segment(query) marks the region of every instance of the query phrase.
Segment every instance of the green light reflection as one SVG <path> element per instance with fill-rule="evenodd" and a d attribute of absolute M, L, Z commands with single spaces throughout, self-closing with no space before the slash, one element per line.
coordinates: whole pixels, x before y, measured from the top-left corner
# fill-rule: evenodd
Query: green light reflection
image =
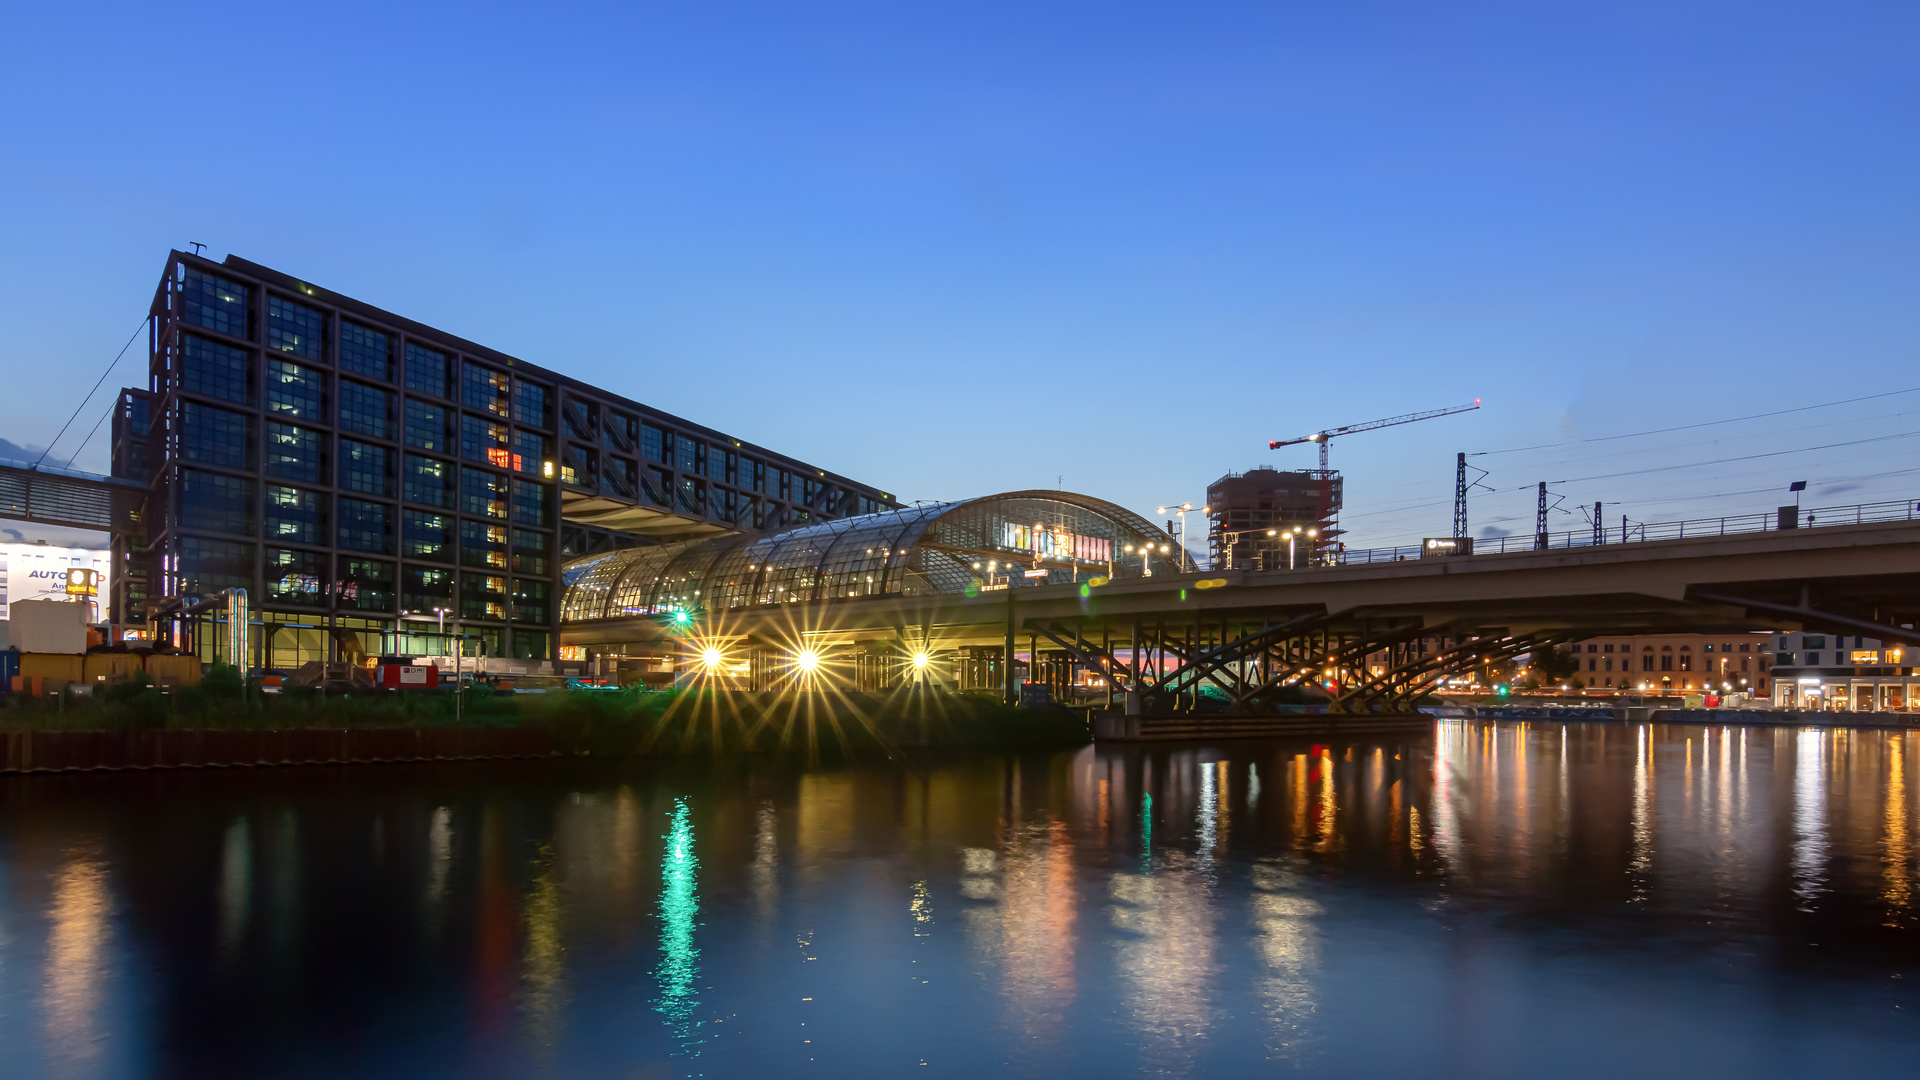
<path fill-rule="evenodd" d="M 694 996 L 699 970 L 699 951 L 694 939 L 699 909 L 696 875 L 697 865 L 689 804 L 685 798 L 676 798 L 662 861 L 663 884 L 658 905 L 661 922 L 661 962 L 654 973 L 661 991 L 653 1003 L 679 1044 L 674 1056 L 698 1056 L 703 1039 L 697 1036 L 700 1023 L 693 1016 L 700 1003 Z"/>

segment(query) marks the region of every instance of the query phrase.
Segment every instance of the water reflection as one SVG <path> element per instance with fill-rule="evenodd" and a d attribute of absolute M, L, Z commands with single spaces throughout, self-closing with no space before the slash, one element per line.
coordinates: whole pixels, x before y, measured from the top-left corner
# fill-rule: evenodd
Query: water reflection
<path fill-rule="evenodd" d="M 701 1003 L 696 996 L 700 951 L 694 940 L 700 907 L 695 874 L 699 864 L 695 851 L 691 809 L 686 798 L 675 798 L 662 859 L 662 887 L 658 906 L 661 924 L 659 949 L 662 957 L 655 973 L 659 988 L 654 1008 L 664 1016 L 676 1042 L 675 1055 L 698 1056 L 700 1041 L 695 1013 Z"/>
<path fill-rule="evenodd" d="M 1901 1072 L 1920 1048 L 1920 950 L 1913 942 L 1916 786 L 1907 774 L 1920 733 L 1444 722 L 1415 735 L 967 757 L 828 768 L 762 762 L 368 771 L 343 788 L 338 773 L 162 777 L 163 798 L 117 779 L 0 781 L 0 1075 L 821 1075 L 1214 1076 L 1297 1068 L 1347 1075 L 1774 1074 Z M 1658 1051 L 1618 1060 L 1620 1030 L 1642 1030 Z"/>

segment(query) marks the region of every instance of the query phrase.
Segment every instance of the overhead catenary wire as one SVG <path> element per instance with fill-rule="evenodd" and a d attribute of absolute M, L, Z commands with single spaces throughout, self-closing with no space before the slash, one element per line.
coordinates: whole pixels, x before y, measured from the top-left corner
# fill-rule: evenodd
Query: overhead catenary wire
<path fill-rule="evenodd" d="M 1562 448 L 1572 445 L 1613 441 L 1728 424 L 1838 406 L 1920 392 L 1920 386 L 1823 403 L 1736 417 L 1638 432 L 1576 440 L 1571 444 L 1562 442 L 1475 452 L 1469 456 L 1487 456 L 1532 450 Z"/>
<path fill-rule="evenodd" d="M 42 463 L 66 431 L 107 379 L 153 316 L 149 315 L 141 322 L 111 363 L 107 367 L 94 386 L 76 407 L 73 413 L 34 463 L 35 468 Z"/>

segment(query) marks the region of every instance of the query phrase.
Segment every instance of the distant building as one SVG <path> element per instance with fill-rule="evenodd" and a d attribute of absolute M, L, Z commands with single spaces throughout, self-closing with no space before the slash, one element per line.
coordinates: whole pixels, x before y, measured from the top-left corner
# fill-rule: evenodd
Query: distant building
<path fill-rule="evenodd" d="M 1831 635 L 1801 632 L 1773 635 L 1771 644 L 1776 656 L 1775 680 L 1771 696 L 1776 706 L 1784 708 L 1873 711 L 1914 708 L 1920 682 L 1904 646 L 1855 635 Z"/>
<path fill-rule="evenodd" d="M 1209 549 L 1212 568 L 1277 569 L 1288 565 L 1288 530 L 1313 530 L 1316 535 L 1310 540 L 1303 535 L 1294 540 L 1294 556 L 1298 564 L 1308 564 L 1316 552 L 1338 542 L 1337 516 L 1342 502 L 1342 476 L 1335 470 L 1281 471 L 1267 466 L 1240 473 L 1230 472 L 1207 487 Z"/>
<path fill-rule="evenodd" d="M 1687 692 L 1745 692 L 1765 697 L 1775 676 L 1772 637 L 1762 634 L 1707 635 L 1674 634 L 1602 637 L 1575 643 L 1567 647 L 1582 668 L 1576 676 L 1583 687 L 1639 693 L 1668 691 Z"/>

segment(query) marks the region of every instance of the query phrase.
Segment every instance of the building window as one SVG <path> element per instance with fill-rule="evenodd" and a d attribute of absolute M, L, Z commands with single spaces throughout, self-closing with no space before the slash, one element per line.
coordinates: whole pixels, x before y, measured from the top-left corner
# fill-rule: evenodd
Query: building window
<path fill-rule="evenodd" d="M 1603 659 L 1603 670 L 1607 672 L 1613 672 L 1613 660 L 1610 656 Z"/>
<path fill-rule="evenodd" d="M 340 385 L 340 407 L 339 426 L 344 429 L 383 439 L 391 438 L 392 396 L 389 392 L 344 379 Z"/>
<path fill-rule="evenodd" d="M 322 345 L 324 318 L 320 312 L 270 295 L 268 299 L 268 345 L 270 349 L 314 360 L 323 359 Z"/>
<path fill-rule="evenodd" d="M 639 427 L 636 418 L 612 411 L 607 411 L 603 417 L 601 428 L 603 442 L 609 448 L 624 454 L 633 454 Z"/>
<path fill-rule="evenodd" d="M 342 438 L 340 442 L 339 487 L 346 490 L 390 498 L 394 493 L 392 454 L 387 449 Z"/>
<path fill-rule="evenodd" d="M 267 547 L 263 553 L 264 559 L 266 596 L 269 601 L 307 606 L 321 606 L 325 605 L 326 556 L 310 552 Z"/>
<path fill-rule="evenodd" d="M 504 526 L 474 521 L 461 521 L 460 561 L 463 566 L 504 571 L 507 566 L 507 531 Z"/>
<path fill-rule="evenodd" d="M 250 416 L 189 401 L 181 402 L 181 455 L 182 459 L 233 469 L 250 469 L 252 461 L 252 420 Z"/>
<path fill-rule="evenodd" d="M 182 295 L 182 308 L 185 321 L 235 338 L 250 339 L 250 288 L 221 278 L 190 270 L 186 272 Z"/>
<path fill-rule="evenodd" d="M 1691 671 L 1692 657 L 1689 646 L 1682 646 L 1681 653 L 1679 658 L 1681 671 Z"/>
<path fill-rule="evenodd" d="M 408 398 L 406 403 L 405 440 L 409 445 L 438 453 L 451 454 L 452 450 L 447 409 Z"/>
<path fill-rule="evenodd" d="M 551 526 L 549 509 L 548 488 L 545 484 L 515 479 L 513 483 L 513 520 L 518 524 L 543 528 Z"/>
<path fill-rule="evenodd" d="M 245 535 L 254 533 L 254 481 L 187 468 L 181 470 L 180 510 L 182 519 L 193 529 Z"/>
<path fill-rule="evenodd" d="M 546 466 L 552 459 L 551 439 L 538 433 L 524 430 L 515 430 L 512 437 L 512 467 L 514 471 L 542 475 L 546 475 Z"/>
<path fill-rule="evenodd" d="M 545 631 L 520 629 L 516 628 L 512 632 L 513 658 L 531 660 L 544 660 L 549 658 L 548 651 L 549 634 Z"/>
<path fill-rule="evenodd" d="M 512 453 L 509 447 L 509 428 L 503 423 L 492 422 L 487 419 L 471 415 L 463 415 L 461 423 L 461 456 L 467 460 L 486 463 L 504 469 L 513 467 Z"/>
<path fill-rule="evenodd" d="M 548 623 L 550 585 L 547 581 L 531 578 L 516 577 L 513 581 L 513 604 L 512 619 L 521 622 Z"/>
<path fill-rule="evenodd" d="M 1642 672 L 1650 672 L 1654 671 L 1654 657 L 1650 651 L 1642 655 Z"/>
<path fill-rule="evenodd" d="M 454 572 L 446 569 L 407 567 L 402 572 L 402 609 L 428 615 L 439 609 L 454 612 Z M 445 645 L 436 645 L 436 649 L 444 649 Z"/>
<path fill-rule="evenodd" d="M 1739 651 L 1743 653 L 1751 652 L 1751 643 L 1741 643 L 1739 646 Z"/>
<path fill-rule="evenodd" d="M 264 470 L 267 475 L 277 478 L 318 483 L 322 481 L 326 471 L 326 460 L 323 435 L 311 429 L 269 422 L 266 427 Z"/>
<path fill-rule="evenodd" d="M 182 355 L 181 390 L 243 404 L 252 404 L 250 366 L 246 352 L 187 334 L 183 339 Z"/>
<path fill-rule="evenodd" d="M 1663 653 L 1660 658 L 1660 671 L 1670 671 L 1674 670 L 1673 663 L 1673 656 L 1669 653 Z"/>
<path fill-rule="evenodd" d="M 548 388 L 539 384 L 516 379 L 514 385 L 513 408 L 513 420 L 518 424 L 544 428 L 551 428 L 551 395 Z"/>
<path fill-rule="evenodd" d="M 339 365 L 341 370 L 392 383 L 392 339 L 386 334 L 343 321 L 340 330 Z"/>
<path fill-rule="evenodd" d="M 505 620 L 506 616 L 506 577 L 498 575 L 468 572 L 461 575 L 461 595 L 460 614 L 463 619 Z"/>
<path fill-rule="evenodd" d="M 402 513 L 402 553 L 409 558 L 417 558 L 440 562 L 452 562 L 454 552 L 454 519 L 447 515 L 407 510 Z"/>
<path fill-rule="evenodd" d="M 328 534 L 325 509 L 326 499 L 317 493 L 295 488 L 268 484 L 265 489 L 265 534 L 270 540 L 319 546 L 326 545 Z"/>
<path fill-rule="evenodd" d="M 404 460 L 403 485 L 403 498 L 409 502 L 448 509 L 453 508 L 453 464 L 412 454 L 406 454 Z"/>
<path fill-rule="evenodd" d="M 338 520 L 338 548 L 382 554 L 394 554 L 393 509 L 387 505 L 342 497 L 339 501 Z"/>
<path fill-rule="evenodd" d="M 182 536 L 178 544 L 178 594 L 185 596 L 204 596 L 230 588 L 251 588 L 254 548 L 252 544 Z"/>
<path fill-rule="evenodd" d="M 649 460 L 665 463 L 664 448 L 666 441 L 666 433 L 656 426 L 643 424 L 641 428 L 641 448 L 643 456 Z"/>
<path fill-rule="evenodd" d="M 674 463 L 682 476 L 695 474 L 700 471 L 700 444 L 694 440 L 685 436 L 676 436 L 675 441 L 676 454 Z"/>
<path fill-rule="evenodd" d="M 515 529 L 513 533 L 512 568 L 516 575 L 526 574 L 544 577 L 549 575 L 551 568 L 549 553 L 552 543 L 551 534 L 520 529 Z"/>
<path fill-rule="evenodd" d="M 469 515 L 504 520 L 507 516 L 507 481 L 505 477 L 477 469 L 462 468 L 461 512 Z"/>
<path fill-rule="evenodd" d="M 447 354 L 409 342 L 405 347 L 405 379 L 407 389 L 444 399 L 449 397 L 450 359 Z"/>
<path fill-rule="evenodd" d="M 339 575 L 335 585 L 340 608 L 364 611 L 390 612 L 394 609 L 395 577 L 393 564 L 387 561 L 341 556 L 339 560 Z"/>
<path fill-rule="evenodd" d="M 267 411 L 282 417 L 315 423 L 325 423 L 325 376 L 320 371 L 277 359 L 269 359 L 267 363 L 266 380 Z"/>
<path fill-rule="evenodd" d="M 1805 654 L 1805 666 L 1818 666 L 1821 662 L 1821 653 L 1817 651 L 1810 651 Z"/>
<path fill-rule="evenodd" d="M 489 413 L 502 420 L 507 419 L 510 413 L 507 375 L 468 361 L 464 367 L 463 394 L 463 403 L 466 407 Z"/>

